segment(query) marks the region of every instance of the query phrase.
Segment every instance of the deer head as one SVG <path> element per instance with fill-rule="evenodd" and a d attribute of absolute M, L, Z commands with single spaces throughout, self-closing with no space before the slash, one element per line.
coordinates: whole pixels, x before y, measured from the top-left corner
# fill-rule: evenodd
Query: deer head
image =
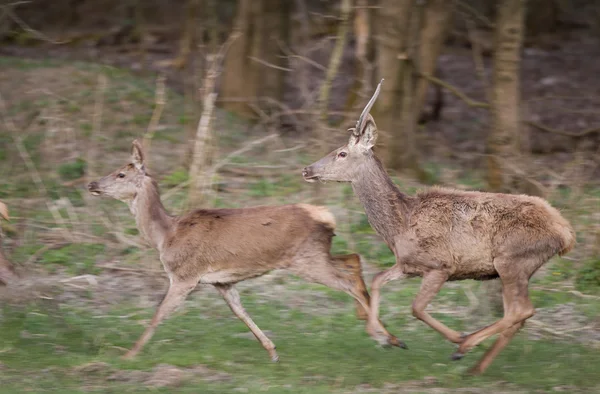
<path fill-rule="evenodd" d="M 373 118 L 369 113 L 379 95 L 383 78 L 378 85 L 374 94 L 362 112 L 357 122 L 355 127 L 348 130 L 351 134 L 348 143 L 344 146 L 335 150 L 316 162 L 303 169 L 302 174 L 305 180 L 309 182 L 313 182 L 318 180 L 325 181 L 352 182 L 358 170 L 373 154 L 372 148 L 374 147 L 377 139 L 377 128 Z"/>
<path fill-rule="evenodd" d="M 141 144 L 135 139 L 132 144 L 132 162 L 97 181 L 89 183 L 88 189 L 91 194 L 98 196 L 105 195 L 124 202 L 129 202 L 133 200 L 142 186 L 144 178 L 146 175 L 146 170 L 144 166 L 144 156 Z"/>

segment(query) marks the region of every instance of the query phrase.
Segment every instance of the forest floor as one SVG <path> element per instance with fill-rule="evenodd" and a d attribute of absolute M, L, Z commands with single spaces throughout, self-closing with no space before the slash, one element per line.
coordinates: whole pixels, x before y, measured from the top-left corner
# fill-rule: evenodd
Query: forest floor
<path fill-rule="evenodd" d="M 101 393 L 147 392 L 388 393 L 538 393 L 549 392 L 590 393 L 600 391 L 600 298 L 595 281 L 600 223 L 600 188 L 587 185 L 553 187 L 548 197 L 573 224 L 578 234 L 578 247 L 566 257 L 552 259 L 532 280 L 531 295 L 538 312 L 482 377 L 468 377 L 464 373 L 492 343 L 488 340 L 460 361 L 449 361 L 455 347 L 411 315 L 410 307 L 420 280 L 395 281 L 384 287 L 381 317 L 391 331 L 408 344 L 409 350 L 379 348 L 364 331 L 364 322 L 355 319 L 353 302 L 345 294 L 305 282 L 282 271 L 239 284 L 243 304 L 255 321 L 276 343 L 281 361 L 275 365 L 213 288 L 200 286 L 188 299 L 184 307 L 165 322 L 134 361 L 119 359 L 140 335 L 169 284 L 155 253 L 144 246 L 124 203 L 88 196 L 83 179 L 86 163 L 98 177 L 128 162 L 131 140 L 143 136 L 154 108 L 154 77 L 142 78 L 118 68 L 87 63 L 0 58 L 0 93 L 4 107 L 0 105 L 0 198 L 11 210 L 12 222 L 3 225 L 8 253 L 23 277 L 19 285 L 0 288 L 0 393 L 28 392 Z M 302 181 L 299 169 L 317 159 L 307 142 L 286 134 L 249 148 L 248 143 L 266 134 L 219 110 L 214 124 L 216 159 L 229 158 L 218 171 L 208 206 L 231 207 L 313 201 L 315 187 Z M 149 166 L 162 188 L 165 206 L 174 214 L 184 210 L 187 175 L 181 164 L 187 148 L 185 126 L 189 121 L 181 94 L 168 89 L 166 107 L 153 140 Z M 333 247 L 336 253 L 357 252 L 365 256 L 365 274 L 368 283 L 374 274 L 393 263 L 393 256 L 369 226 L 362 209 L 348 184 L 322 184 L 323 203 L 332 209 L 339 223 Z M 439 320 L 460 331 L 472 331 L 498 318 L 478 281 L 447 284 L 428 310 Z M 440 183 L 464 189 L 482 187 L 482 174 L 475 169 L 431 162 L 426 164 Z M 396 183 L 409 194 L 423 187 L 409 178 L 394 176 Z M 14 148 L 17 135 L 36 170 L 24 166 L 24 153 Z M 45 188 L 32 180 L 37 171 Z"/>

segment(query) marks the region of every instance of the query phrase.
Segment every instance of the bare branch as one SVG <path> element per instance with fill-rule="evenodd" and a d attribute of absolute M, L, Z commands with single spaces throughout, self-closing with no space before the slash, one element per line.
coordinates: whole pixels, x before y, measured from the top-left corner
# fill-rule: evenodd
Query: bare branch
<path fill-rule="evenodd" d="M 464 93 L 456 87 L 440 79 L 433 76 L 422 73 L 419 75 L 433 83 L 443 87 L 453 94 L 457 97 L 464 101 L 468 106 L 478 108 L 488 108 L 491 106 L 487 103 L 475 100 L 470 98 Z"/>
<path fill-rule="evenodd" d="M 274 69 L 280 70 L 288 72 L 291 72 L 295 70 L 293 70 L 289 68 L 279 66 L 268 62 L 259 58 L 253 56 L 249 56 L 249 59 L 258 63 Z"/>
<path fill-rule="evenodd" d="M 155 106 L 145 134 L 143 138 L 142 145 L 146 153 L 146 163 L 150 157 L 151 143 L 155 132 L 159 122 L 166 103 L 166 98 L 165 75 L 161 74 L 156 80 L 155 101 Z"/>
<path fill-rule="evenodd" d="M 600 132 L 600 127 L 595 127 L 587 129 L 577 133 L 564 131 L 552 128 L 531 120 L 527 120 L 523 122 L 528 125 L 536 128 L 543 131 L 551 133 L 570 137 L 574 137 L 576 138 L 585 136 L 593 133 Z"/>
<path fill-rule="evenodd" d="M 15 5 L 27 3 L 25 2 L 17 2 L 11 4 L 0 6 L 3 10 L 5 15 L 6 15 L 10 18 L 16 23 L 24 30 L 29 33 L 33 36 L 40 40 L 48 42 L 54 44 L 64 44 L 69 41 L 57 41 L 36 30 L 32 28 L 19 17 L 13 11 L 11 7 Z"/>

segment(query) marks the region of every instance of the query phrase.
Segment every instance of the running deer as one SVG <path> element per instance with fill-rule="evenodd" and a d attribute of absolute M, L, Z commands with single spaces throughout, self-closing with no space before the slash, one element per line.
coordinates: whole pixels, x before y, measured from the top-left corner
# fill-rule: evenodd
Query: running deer
<path fill-rule="evenodd" d="M 377 128 L 373 118 L 369 113 L 381 89 L 381 82 L 351 131 L 348 143 L 303 170 L 302 175 L 306 181 L 328 181 L 349 182 L 363 205 L 370 224 L 386 243 L 396 257 L 396 265 L 374 276 L 371 289 L 371 306 L 366 330 L 381 342 L 388 340 L 378 320 L 381 287 L 390 281 L 402 278 L 420 276 L 422 281 L 421 287 L 412 305 L 412 314 L 459 346 L 451 358 L 456 360 L 485 339 L 495 334 L 501 335 L 479 362 L 469 371 L 474 374 L 483 373 L 497 355 L 509 342 L 515 334 L 534 313 L 534 308 L 528 296 L 528 285 L 530 277 L 555 254 L 563 255 L 574 247 L 575 235 L 571 225 L 546 201 L 538 197 L 456 190 L 436 187 L 413 196 L 402 193 L 392 181 L 373 151 L 377 137 Z M 462 335 L 433 318 L 425 309 L 446 281 L 469 279 L 485 280 L 500 278 L 503 289 L 504 317 L 497 322 L 468 335 Z"/>
<path fill-rule="evenodd" d="M 141 233 L 158 252 L 164 268 L 170 280 L 170 286 L 149 325 L 131 350 L 125 354 L 125 358 L 133 358 L 151 337 L 161 321 L 181 304 L 198 283 L 211 284 L 219 291 L 235 315 L 244 322 L 268 352 L 274 362 L 279 360 L 274 345 L 252 320 L 241 304 L 239 295 L 234 286 L 237 282 L 260 276 L 274 269 L 286 269 L 308 280 L 346 292 L 355 299 L 358 317 L 364 319 L 368 316 L 369 296 L 362 277 L 360 257 L 356 254 L 332 256 L 329 251 L 335 227 L 334 217 L 326 208 L 305 204 L 274 206 L 262 206 L 238 209 L 200 209 L 178 216 L 169 215 L 161 202 L 157 183 L 145 169 L 143 150 L 138 141 L 133 141 L 132 162 L 101 179 L 88 185 L 89 192 L 96 196 L 104 195 L 127 203 Z M 391 342 L 400 345 L 395 338 L 390 338 Z"/>

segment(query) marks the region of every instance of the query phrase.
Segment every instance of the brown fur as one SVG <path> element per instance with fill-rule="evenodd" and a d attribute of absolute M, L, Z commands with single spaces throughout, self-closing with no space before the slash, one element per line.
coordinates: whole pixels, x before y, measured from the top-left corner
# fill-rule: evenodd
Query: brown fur
<path fill-rule="evenodd" d="M 126 357 L 134 357 L 151 337 L 158 324 L 181 303 L 199 282 L 214 285 L 223 296 L 233 311 L 250 329 L 275 361 L 277 357 L 274 345 L 254 323 L 242 306 L 234 284 L 244 280 L 262 275 L 274 269 L 286 269 L 311 281 L 344 291 L 356 300 L 358 317 L 364 319 L 368 315 L 369 297 L 362 276 L 360 259 L 357 255 L 331 256 L 330 250 L 335 224 L 334 216 L 325 208 L 306 204 L 275 206 L 262 206 L 238 209 L 200 209 L 178 216 L 169 215 L 162 204 L 157 184 L 148 174 L 143 164 L 143 153 L 140 145 L 134 142 L 132 156 L 134 162 L 95 182 L 90 183 L 88 187 L 91 193 L 99 195 L 103 194 L 126 202 L 134 215 L 140 232 L 160 254 L 160 259 L 171 281 L 171 285 L 149 326 Z"/>
<path fill-rule="evenodd" d="M 413 314 L 453 342 L 460 344 L 455 360 L 492 334 L 503 334 L 491 351 L 486 354 L 473 371 L 480 374 L 534 312 L 527 294 L 528 281 L 533 274 L 554 255 L 567 253 L 575 246 L 575 234 L 570 224 L 546 201 L 538 197 L 456 190 L 436 187 L 413 196 L 402 193 L 394 184 L 372 150 L 377 138 L 377 127 L 369 112 L 380 90 L 380 85 L 360 117 L 348 143 L 303 170 L 303 177 L 309 181 L 349 181 L 365 209 L 369 222 L 396 255 L 396 265 L 373 278 L 368 331 L 382 342 L 386 342 L 386 335 L 378 320 L 380 288 L 391 280 L 413 276 L 423 276 L 421 289 L 413 304 Z M 500 321 L 465 337 L 431 317 L 424 309 L 447 281 L 467 279 L 484 280 L 498 278 L 502 279 L 505 316 Z"/>

